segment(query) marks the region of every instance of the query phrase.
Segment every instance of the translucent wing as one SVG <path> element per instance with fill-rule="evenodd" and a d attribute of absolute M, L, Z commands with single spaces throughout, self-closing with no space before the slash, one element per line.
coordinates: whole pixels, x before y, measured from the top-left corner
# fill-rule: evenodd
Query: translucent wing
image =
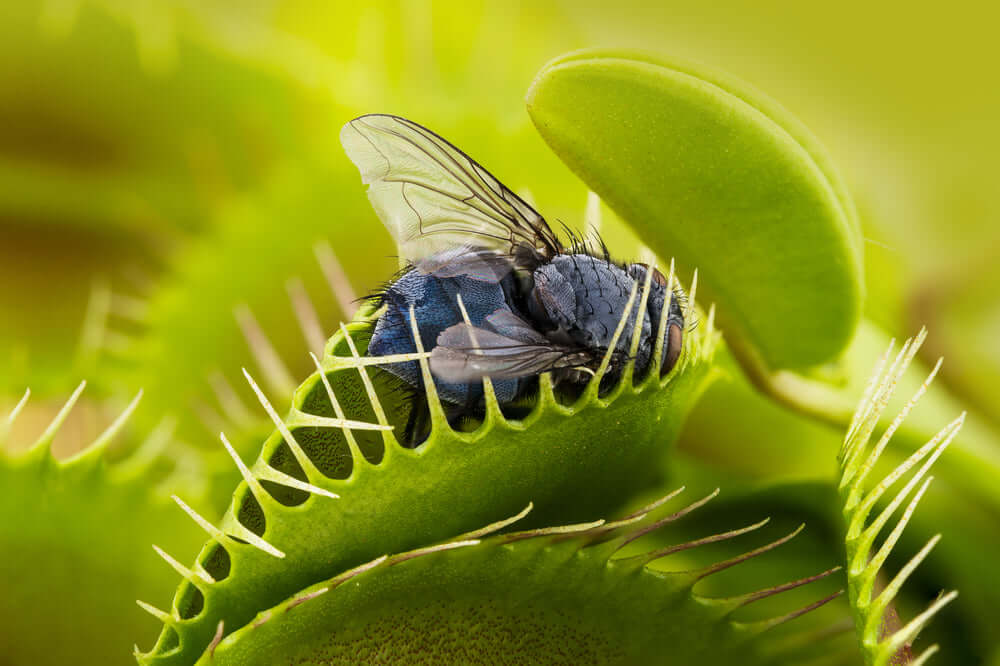
<path fill-rule="evenodd" d="M 461 275 L 485 282 L 498 282 L 514 268 L 513 260 L 510 256 L 490 250 L 466 246 L 456 246 L 439 252 L 414 262 L 414 268 L 422 273 L 442 277 L 453 277 Z"/>
<path fill-rule="evenodd" d="M 588 351 L 554 344 L 528 326 L 505 327 L 505 332 L 518 337 L 512 337 L 463 323 L 450 326 L 439 335 L 430 359 L 430 367 L 435 376 L 447 382 L 464 383 L 478 380 L 487 375 L 495 379 L 508 379 L 534 375 L 557 368 L 585 365 L 593 360 L 593 354 Z"/>
<path fill-rule="evenodd" d="M 359 117 L 346 124 L 339 134 L 346 153 L 359 169 L 373 207 L 396 241 L 404 257 L 415 262 L 457 246 L 473 247 L 517 258 L 521 262 L 542 262 L 558 253 L 562 246 L 541 215 L 466 154 L 433 132 L 411 121 L 395 116 L 374 114 Z"/>
<path fill-rule="evenodd" d="M 486 322 L 491 330 L 499 334 L 525 343 L 552 344 L 546 337 L 534 328 L 531 324 L 515 314 L 510 309 L 498 309 L 486 317 Z"/>

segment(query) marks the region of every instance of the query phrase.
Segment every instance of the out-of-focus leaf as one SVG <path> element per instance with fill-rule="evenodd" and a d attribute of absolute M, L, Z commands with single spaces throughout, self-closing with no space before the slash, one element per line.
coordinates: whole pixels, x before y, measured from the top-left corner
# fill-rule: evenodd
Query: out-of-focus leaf
<path fill-rule="evenodd" d="M 0 663 L 44 666 L 70 664 L 102 666 L 133 663 L 128 646 L 138 636 L 154 636 L 155 624 L 135 606 L 135 599 L 168 592 L 172 584 L 172 570 L 150 547 L 154 542 L 172 556 L 182 557 L 196 547 L 201 535 L 180 510 L 160 494 L 159 483 L 197 493 L 199 478 L 193 485 L 181 481 L 196 470 L 197 459 L 173 446 L 168 462 L 160 455 L 172 436 L 169 424 L 153 432 L 135 456 L 108 465 L 104 453 L 113 435 L 123 427 L 128 411 L 85 449 L 68 459 L 57 460 L 51 455 L 52 436 L 61 436 L 58 426 L 65 413 L 56 418 L 55 427 L 41 436 L 35 444 L 10 456 L 2 450 L 8 414 L 0 414 L 0 562 L 0 623 L 4 627 L 0 646 Z"/>
<path fill-rule="evenodd" d="M 302 376 L 311 366 L 306 343 L 289 294 L 289 280 L 300 278 L 322 325 L 320 336 L 325 340 L 341 321 L 349 321 L 353 312 L 341 312 L 312 250 L 321 241 L 329 242 L 351 279 L 356 294 L 365 295 L 395 270 L 394 250 L 388 235 L 381 230 L 363 197 L 350 196 L 357 178 L 349 163 L 332 167 L 325 159 L 302 164 L 288 164 L 254 194 L 234 198 L 221 208 L 209 232 L 177 252 L 177 269 L 163 280 L 149 297 L 146 329 L 123 354 L 131 369 L 133 388 L 143 387 L 162 410 L 182 413 L 181 431 L 186 438 L 210 433 L 197 426 L 196 416 L 205 405 L 217 407 L 209 381 L 214 373 L 223 373 L 245 400 L 253 395 L 238 373 L 241 367 L 257 369 L 249 344 L 237 324 L 238 307 L 247 306 L 292 376 Z M 268 384 L 270 389 L 290 388 Z"/>
<path fill-rule="evenodd" d="M 219 204 L 234 194 L 266 183 L 275 165 L 313 149 L 309 131 L 316 119 L 326 120 L 327 97 L 306 89 L 274 67 L 245 59 L 205 38 L 198 23 L 181 6 L 169 3 L 119 3 L 85 0 L 80 2 L 4 3 L 0 7 L 0 284 L 0 393 L 30 384 L 38 395 L 65 390 L 59 375 L 77 362 L 86 307 L 94 279 L 150 283 L 160 275 L 179 236 L 208 227 Z M 74 369 L 94 379 L 93 365 L 82 365 Z M 133 296 L 135 289 L 115 289 Z"/>
<path fill-rule="evenodd" d="M 73 3 L 4 3 L 0 17 L 0 219 L 25 218 L 58 226 L 77 225 L 134 231 L 196 229 L 205 224 L 205 214 L 220 197 L 258 184 L 276 162 L 309 147 L 308 129 L 324 107 L 320 97 L 272 67 L 243 59 L 205 38 L 197 21 L 178 4 L 156 2 L 137 4 L 86 0 Z"/>
<path fill-rule="evenodd" d="M 57 395 L 73 388 L 65 383 L 80 358 L 81 344 L 86 317 L 95 290 L 100 291 L 102 281 L 97 277 L 111 272 L 119 276 L 126 268 L 156 272 L 160 265 L 149 246 L 133 238 L 113 233 L 93 232 L 79 228 L 56 229 L 24 220 L 16 223 L 0 224 L 0 376 L 0 394 L 14 395 L 26 385 L 30 385 L 37 396 Z M 79 368 L 87 378 L 95 379 L 94 375 Z M 122 295 L 130 293 L 129 289 L 121 288 Z"/>
<path fill-rule="evenodd" d="M 719 306 L 720 323 L 732 345 L 758 355 L 769 369 L 800 369 L 835 359 L 851 339 L 860 316 L 862 295 L 861 237 L 852 202 L 814 138 L 775 103 L 736 80 L 692 65 L 630 54 L 584 51 L 557 59 L 541 70 L 528 95 L 528 110 L 539 131 L 561 158 L 663 257 L 674 256 L 687 268 L 696 268 L 710 298 Z"/>
<path fill-rule="evenodd" d="M 928 355 L 944 356 L 948 361 L 942 369 L 942 378 L 956 394 L 990 417 L 995 427 L 1000 427 L 1000 323 L 1000 269 L 995 258 L 987 252 L 958 269 L 954 269 L 922 284 L 915 285 L 910 296 L 909 320 L 925 325 L 936 334 L 928 342 Z M 984 239 L 985 246 L 996 247 L 996 241 Z"/>

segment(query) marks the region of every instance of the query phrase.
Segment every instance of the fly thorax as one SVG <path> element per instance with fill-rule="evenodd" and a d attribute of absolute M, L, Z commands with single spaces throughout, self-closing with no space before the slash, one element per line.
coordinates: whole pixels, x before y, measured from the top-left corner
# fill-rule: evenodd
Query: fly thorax
<path fill-rule="evenodd" d="M 635 280 L 621 268 L 602 259 L 583 254 L 563 254 L 534 271 L 535 284 L 529 302 L 532 315 L 540 324 L 551 323 L 551 328 L 564 333 L 575 344 L 591 349 L 607 349 L 627 305 Z M 638 307 L 636 302 L 616 347 L 619 351 L 627 353 L 631 342 L 632 332 Z M 643 323 L 642 340 L 649 341 L 649 322 L 647 317 Z"/>

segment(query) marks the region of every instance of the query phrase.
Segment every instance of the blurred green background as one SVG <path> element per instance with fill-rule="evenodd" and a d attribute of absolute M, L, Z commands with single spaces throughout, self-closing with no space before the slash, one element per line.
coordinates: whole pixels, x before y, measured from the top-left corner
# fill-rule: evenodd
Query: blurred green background
<path fill-rule="evenodd" d="M 7 442 L 13 451 L 34 440 L 81 378 L 90 384 L 54 448 L 65 456 L 95 437 L 140 387 L 146 394 L 124 436 L 114 440 L 113 455 L 123 456 L 165 418 L 173 419 L 175 445 L 219 456 L 218 430 L 250 443 L 261 426 L 238 370 L 250 368 L 277 402 L 312 368 L 291 294 L 307 293 L 325 336 L 352 314 L 337 304 L 316 254 L 317 243 L 329 243 L 358 295 L 370 293 L 397 268 L 392 242 L 368 206 L 359 178 L 340 149 L 337 133 L 344 122 L 364 112 L 389 112 L 412 118 L 448 137 L 517 191 L 529 191 L 547 217 L 582 227 L 586 189 L 544 145 L 524 112 L 524 94 L 541 65 L 557 55 L 582 47 L 637 48 L 704 63 L 747 80 L 786 106 L 820 137 L 852 188 L 864 222 L 867 286 L 866 317 L 893 336 L 904 337 L 927 325 L 926 360 L 946 357 L 940 380 L 991 437 L 1000 424 L 1000 209 L 995 193 L 1000 135 L 995 4 L 958 1 L 923 11 L 912 3 L 604 2 L 407 2 L 51 0 L 0 5 L 0 413 L 6 413 L 30 386 L 33 394 Z M 682 443 L 693 464 L 743 483 L 832 479 L 838 434 L 767 404 L 740 382 L 719 385 L 705 397 Z M 987 661 L 999 641 L 987 630 L 999 616 L 985 592 L 978 606 L 947 612 L 942 631 L 963 646 L 953 659 Z M 286 369 L 260 369 L 235 315 L 245 304 Z M 620 257 L 636 252 L 635 240 L 606 211 L 604 235 Z M 215 489 L 205 480 L 205 505 L 220 508 L 233 483 L 224 476 Z M 149 635 L 153 624 L 135 609 L 135 624 Z M 957 579 L 943 574 L 926 585 L 932 591 Z M 717 410 L 750 415 L 720 423 Z M 967 572 L 989 571 L 984 553 Z"/>

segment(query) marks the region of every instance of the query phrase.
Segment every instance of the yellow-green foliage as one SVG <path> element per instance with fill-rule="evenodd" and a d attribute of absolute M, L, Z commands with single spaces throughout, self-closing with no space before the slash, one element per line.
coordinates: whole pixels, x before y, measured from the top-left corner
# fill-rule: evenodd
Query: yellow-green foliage
<path fill-rule="evenodd" d="M 469 660 L 507 648 L 512 661 L 667 661 L 735 663 L 920 663 L 940 644 L 937 663 L 991 663 L 1000 655 L 994 553 L 1000 551 L 1000 360 L 995 352 L 1000 308 L 1000 215 L 994 191 L 998 106 L 991 49 L 996 10 L 961 3 L 922 13 L 897 3 L 843 2 L 831 11 L 804 3 L 616 3 L 415 1 L 235 3 L 182 0 L 48 0 L 2 3 L 0 17 L 0 431 L 14 435 L 0 446 L 0 664 L 103 664 L 145 662 L 272 662 L 323 655 L 354 662 L 374 654 Z M 609 394 L 562 395 L 543 379 L 539 399 L 447 425 L 439 414 L 424 446 L 407 450 L 395 439 L 412 404 L 363 359 L 372 312 L 350 301 L 378 289 L 399 264 L 336 137 L 343 122 L 372 111 L 404 115 L 441 131 L 554 221 L 588 233 L 596 224 L 617 260 L 670 262 L 687 285 L 697 267 L 702 293 L 681 365 L 664 380 L 626 381 Z M 91 441 L 93 405 L 126 403 L 142 388 L 142 407 L 72 458 L 50 455 L 50 439 Z M 925 324 L 928 337 L 864 394 L 869 370 L 892 336 L 905 337 Z M 680 485 L 718 499 L 698 510 L 643 506 Z M 842 586 L 848 593 L 786 626 L 757 634 L 753 629 L 831 596 Z M 924 396 L 896 426 L 888 390 L 898 379 L 902 394 Z M 792 542 L 751 561 L 741 557 L 803 522 L 809 524 Z M 908 359 L 926 375 L 941 355 L 947 358 L 933 387 L 900 372 Z M 90 386 L 67 421 L 57 404 L 85 377 Z M 777 594 L 841 564 L 844 572 Z M 17 406 L 29 385 L 34 393 L 15 421 Z M 897 530 L 882 529 L 906 505 Z"/>

